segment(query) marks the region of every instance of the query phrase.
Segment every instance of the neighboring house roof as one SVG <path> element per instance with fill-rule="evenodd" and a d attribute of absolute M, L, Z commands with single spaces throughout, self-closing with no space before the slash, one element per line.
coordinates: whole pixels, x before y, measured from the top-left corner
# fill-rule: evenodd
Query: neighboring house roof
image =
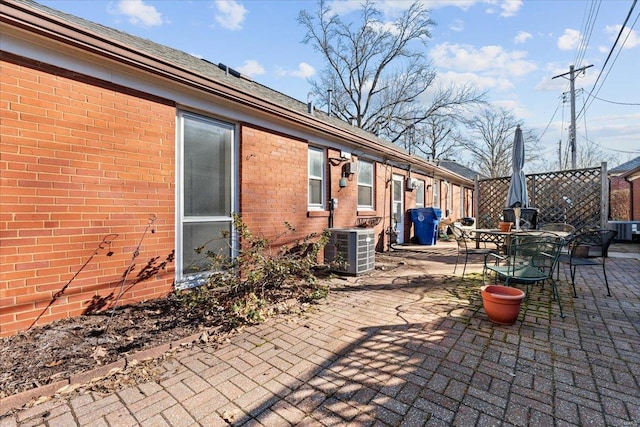
<path fill-rule="evenodd" d="M 629 172 L 640 168 L 640 156 L 611 169 L 607 172 L 611 175 L 616 176 L 625 175 Z"/>
<path fill-rule="evenodd" d="M 449 170 L 459 175 L 471 180 L 475 180 L 476 177 L 483 178 L 485 177 L 478 172 L 453 160 L 437 160 L 436 164 L 441 167 Z"/>
<path fill-rule="evenodd" d="M 360 151 L 378 156 L 398 165 L 404 164 L 447 178 L 465 181 L 469 178 L 451 169 L 439 168 L 432 163 L 412 155 L 405 150 L 368 132 L 318 110 L 309 113 L 307 104 L 253 81 L 237 72 L 184 52 L 50 8 L 30 0 L 2 0 L 3 6 L 0 15 L 2 21 L 44 36 L 137 68 L 230 100 L 253 109 L 262 111 L 340 138 L 345 144 L 352 145 Z"/>

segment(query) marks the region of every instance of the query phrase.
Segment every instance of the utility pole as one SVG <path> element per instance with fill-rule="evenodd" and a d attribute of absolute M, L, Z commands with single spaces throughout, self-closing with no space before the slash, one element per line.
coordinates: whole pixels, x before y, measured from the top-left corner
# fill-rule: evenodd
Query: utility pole
<path fill-rule="evenodd" d="M 562 141 L 560 138 L 558 148 L 558 153 L 559 169 L 562 170 L 563 170 L 562 163 Z"/>
<path fill-rule="evenodd" d="M 569 72 L 552 77 L 552 79 L 569 75 L 570 87 L 571 113 L 570 136 L 569 144 L 571 151 L 571 163 L 572 169 L 576 169 L 576 126 L 575 103 L 575 76 L 581 72 L 584 72 L 588 68 L 592 67 L 593 65 L 584 66 L 576 70 L 574 69 L 574 65 L 571 65 Z"/>

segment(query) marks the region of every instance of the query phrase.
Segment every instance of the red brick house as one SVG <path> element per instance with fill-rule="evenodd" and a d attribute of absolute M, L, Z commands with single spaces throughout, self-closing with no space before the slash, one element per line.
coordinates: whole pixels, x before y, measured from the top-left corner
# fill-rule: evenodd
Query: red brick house
<path fill-rule="evenodd" d="M 164 296 L 174 288 L 197 280 L 190 267 L 198 263 L 193 248 L 205 244 L 211 250 L 226 250 L 231 256 L 237 244 L 232 235 L 226 240 L 211 238 L 231 229 L 232 212 L 239 213 L 251 231 L 272 238 L 282 233 L 285 221 L 295 226 L 297 235 L 290 240 L 330 227 L 351 228 L 362 218 L 381 217 L 375 229 L 377 251 L 389 249 L 389 227 L 398 219 L 399 242 L 411 239 L 411 222 L 406 210 L 419 206 L 446 206 L 454 216 L 470 216 L 474 181 L 413 155 L 368 133 L 255 82 L 223 66 L 24 0 L 2 0 L 0 12 L 0 175 L 0 335 L 5 336 L 47 322 L 110 307 L 119 295 L 121 304 Z"/>
<path fill-rule="evenodd" d="M 640 156 L 622 164 L 610 170 L 608 174 L 610 182 L 610 208 L 611 212 L 610 216 L 612 220 L 625 221 L 640 221 Z"/>

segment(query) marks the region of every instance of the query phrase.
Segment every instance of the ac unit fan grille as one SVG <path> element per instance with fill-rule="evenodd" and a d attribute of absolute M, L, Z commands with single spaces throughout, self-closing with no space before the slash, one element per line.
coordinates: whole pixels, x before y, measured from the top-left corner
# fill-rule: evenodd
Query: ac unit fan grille
<path fill-rule="evenodd" d="M 339 261 L 342 266 L 335 271 L 349 274 L 358 275 L 370 271 L 374 269 L 375 259 L 374 230 L 370 229 L 332 229 L 329 242 L 325 247 L 325 261 L 330 263 Z"/>

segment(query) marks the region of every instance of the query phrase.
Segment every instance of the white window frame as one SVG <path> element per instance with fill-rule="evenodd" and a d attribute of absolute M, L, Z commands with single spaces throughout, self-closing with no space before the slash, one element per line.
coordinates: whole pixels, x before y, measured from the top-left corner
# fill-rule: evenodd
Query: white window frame
<path fill-rule="evenodd" d="M 177 138 L 176 151 L 176 252 L 175 285 L 178 290 L 203 285 L 214 272 L 210 271 L 193 273 L 184 273 L 183 234 L 183 226 L 187 223 L 197 223 L 230 222 L 231 233 L 229 237 L 230 256 L 237 256 L 237 235 L 233 227 L 232 212 L 237 212 L 238 202 L 237 190 L 238 170 L 238 137 L 237 126 L 232 123 L 214 119 L 210 117 L 185 111 L 178 111 L 176 119 L 176 134 Z M 184 175 L 185 169 L 184 160 L 185 156 L 184 151 L 184 124 L 185 118 L 202 121 L 227 129 L 232 132 L 231 163 L 229 167 L 231 171 L 230 184 L 231 210 L 227 216 L 206 216 L 190 217 L 185 215 L 184 193 Z"/>
<path fill-rule="evenodd" d="M 317 211 L 325 209 L 326 186 L 325 183 L 326 157 L 324 148 L 309 146 L 308 151 L 308 183 L 307 187 L 308 197 L 308 209 Z M 309 187 L 312 180 L 320 182 L 321 193 L 320 202 L 313 202 L 311 199 L 311 192 L 309 191 Z M 321 175 L 312 175 L 312 166 L 311 168 L 312 157 L 320 155 L 321 161 Z"/>
<path fill-rule="evenodd" d="M 374 186 L 375 182 L 375 163 L 368 161 L 359 159 L 358 162 L 357 176 L 358 196 L 358 204 L 357 206 L 358 210 L 374 210 L 375 200 L 375 190 Z M 371 196 L 371 205 L 361 205 L 359 198 L 360 187 L 365 187 L 369 189 Z M 370 169 L 371 171 L 370 182 L 362 182 L 360 178 L 361 178 L 361 170 L 362 172 L 361 164 L 366 164 L 371 166 Z"/>
<path fill-rule="evenodd" d="M 416 208 L 421 208 L 425 207 L 425 199 L 426 195 L 425 194 L 425 181 L 423 180 L 418 179 L 417 181 L 416 192 Z M 421 196 L 421 200 L 419 200 L 419 196 Z"/>

